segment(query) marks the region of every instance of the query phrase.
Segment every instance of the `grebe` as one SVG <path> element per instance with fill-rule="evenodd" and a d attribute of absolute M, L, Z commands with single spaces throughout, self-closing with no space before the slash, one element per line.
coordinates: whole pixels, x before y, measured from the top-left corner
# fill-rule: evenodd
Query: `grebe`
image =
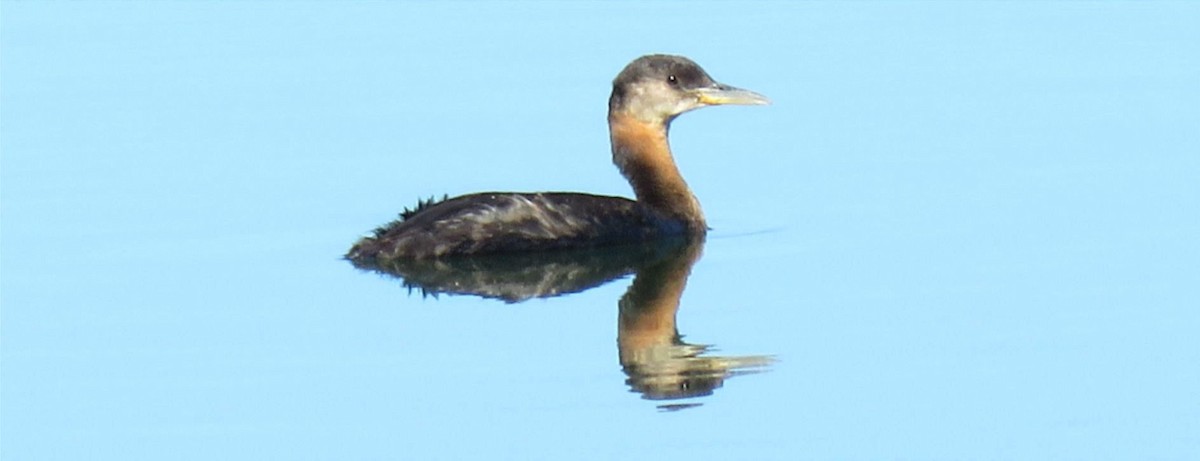
<path fill-rule="evenodd" d="M 551 250 L 648 241 L 670 236 L 702 236 L 708 231 L 699 203 L 678 171 L 668 144 L 669 125 L 676 116 L 701 107 L 727 104 L 758 105 L 770 103 L 763 95 L 715 82 L 698 64 L 682 56 L 650 55 L 633 60 L 614 78 L 608 113 L 613 162 L 632 186 L 637 200 L 578 193 L 477 193 L 436 202 L 421 202 L 415 210 L 403 212 L 400 219 L 375 230 L 374 235 L 359 240 L 345 256 L 353 262 L 368 265 L 403 259 L 423 259 L 460 255 Z"/>

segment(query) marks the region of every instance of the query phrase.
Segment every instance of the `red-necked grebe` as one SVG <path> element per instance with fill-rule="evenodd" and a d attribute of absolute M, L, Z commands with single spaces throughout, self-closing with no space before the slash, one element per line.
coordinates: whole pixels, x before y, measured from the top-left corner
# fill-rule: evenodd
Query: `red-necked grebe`
<path fill-rule="evenodd" d="M 718 83 L 694 62 L 681 56 L 649 55 L 633 60 L 615 77 L 608 112 L 613 161 L 632 186 L 637 200 L 577 193 L 507 193 L 495 192 L 471 194 L 437 202 L 425 202 L 356 243 L 345 256 L 352 261 L 382 263 L 398 259 L 416 259 L 493 253 L 538 251 L 647 241 L 672 236 L 703 236 L 708 230 L 699 204 L 676 167 L 667 141 L 670 122 L 682 113 L 705 106 L 729 104 L 768 104 L 768 99 L 759 94 Z"/>

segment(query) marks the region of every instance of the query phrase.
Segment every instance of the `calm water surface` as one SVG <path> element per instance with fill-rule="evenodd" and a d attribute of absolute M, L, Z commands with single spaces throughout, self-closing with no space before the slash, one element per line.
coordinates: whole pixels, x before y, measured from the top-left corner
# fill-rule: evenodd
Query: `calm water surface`
<path fill-rule="evenodd" d="M 1200 6 L 1194 3 L 956 4 L 952 3 L 652 4 L 129 3 L 4 3 L 2 7 L 2 179 L 0 456 L 16 459 L 1198 459 L 1200 450 L 1200 97 Z M 770 95 L 773 106 L 712 108 L 684 115 L 672 126 L 672 146 L 714 229 L 705 245 L 645 249 L 541 266 L 533 273 L 498 275 L 478 269 L 432 276 L 470 292 L 484 274 L 495 299 L 466 295 L 423 296 L 392 276 L 358 270 L 339 258 L 354 240 L 421 197 L 487 190 L 563 190 L 627 196 L 629 190 L 609 162 L 604 113 L 611 78 L 630 60 L 649 51 L 688 54 L 719 80 Z"/>

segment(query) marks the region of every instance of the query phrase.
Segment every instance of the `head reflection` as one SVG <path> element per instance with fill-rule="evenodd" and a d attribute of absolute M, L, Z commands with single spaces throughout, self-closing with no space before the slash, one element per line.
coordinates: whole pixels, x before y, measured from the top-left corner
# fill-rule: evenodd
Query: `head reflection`
<path fill-rule="evenodd" d="M 360 268 L 399 277 L 410 290 L 418 290 L 424 295 L 457 294 L 499 299 L 510 303 L 583 291 L 634 273 L 634 281 L 618 303 L 618 355 L 630 389 L 651 400 L 676 400 L 710 395 L 730 377 L 763 370 L 773 360 L 766 356 L 747 356 L 727 357 L 706 355 L 711 346 L 684 342 L 676 327 L 676 316 L 689 274 L 703 250 L 703 240 L 680 239 L 645 244 L 582 250 L 430 260 L 394 261 L 385 266 L 355 264 Z M 659 405 L 664 412 L 699 406 L 698 402 Z"/>

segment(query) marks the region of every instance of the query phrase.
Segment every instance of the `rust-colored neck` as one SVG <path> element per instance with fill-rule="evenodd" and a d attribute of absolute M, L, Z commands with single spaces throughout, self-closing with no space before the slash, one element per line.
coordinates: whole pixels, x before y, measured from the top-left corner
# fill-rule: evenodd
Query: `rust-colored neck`
<path fill-rule="evenodd" d="M 667 122 L 649 123 L 629 115 L 617 113 L 609 116 L 610 131 L 614 163 L 630 183 L 639 202 L 685 223 L 692 233 L 703 233 L 708 229 L 698 201 L 692 193 L 676 166 L 668 144 Z"/>

